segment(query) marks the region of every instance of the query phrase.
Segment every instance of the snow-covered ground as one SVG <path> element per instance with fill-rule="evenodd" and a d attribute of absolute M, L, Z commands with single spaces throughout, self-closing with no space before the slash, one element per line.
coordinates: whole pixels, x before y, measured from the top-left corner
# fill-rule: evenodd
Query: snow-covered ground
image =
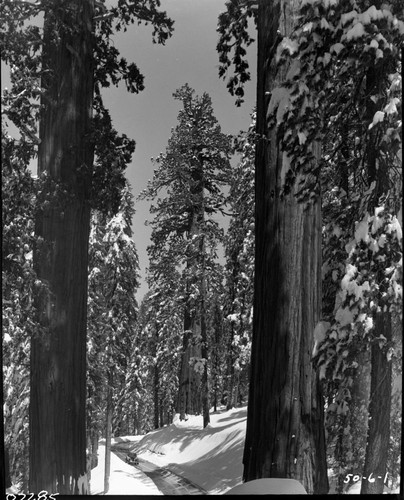
<path fill-rule="evenodd" d="M 111 453 L 111 469 L 108 495 L 124 495 L 128 494 L 141 495 L 162 495 L 162 494 L 151 479 L 139 470 L 121 460 L 113 453 Z M 101 495 L 104 491 L 104 477 L 105 455 L 105 445 L 100 442 L 98 454 L 98 466 L 92 470 L 90 484 L 91 494 L 96 495 Z"/>
<path fill-rule="evenodd" d="M 202 416 L 190 416 L 187 421 L 181 421 L 176 417 L 173 424 L 149 433 L 144 436 L 118 438 L 115 442 L 132 441 L 140 459 L 144 459 L 159 466 L 165 466 L 207 490 L 209 494 L 222 494 L 242 482 L 242 458 L 246 426 L 247 407 L 229 410 L 211 414 L 211 422 L 204 430 Z M 111 473 L 109 494 L 161 494 L 154 484 L 145 474 L 136 470 L 136 477 L 129 476 L 135 469 L 112 454 L 111 459 Z M 105 446 L 100 442 L 99 455 L 99 465 L 92 470 L 91 483 L 91 494 L 103 493 L 104 458 Z"/>
<path fill-rule="evenodd" d="M 199 485 L 210 494 L 224 494 L 232 488 L 242 484 L 242 475 L 243 469 L 242 460 L 246 427 L 247 406 L 226 411 L 222 410 L 211 414 L 211 422 L 204 430 L 202 416 L 191 416 L 185 421 L 181 421 L 176 417 L 172 425 L 151 432 L 146 435 L 115 438 L 112 443 L 131 443 L 130 449 L 136 451 L 139 457 L 161 467 L 165 467 Z M 111 470 L 109 494 L 133 494 L 162 495 L 149 477 L 139 470 L 127 464 L 112 453 L 111 458 Z M 272 480 L 265 480 L 252 484 L 245 484 L 241 490 L 233 493 L 246 494 L 263 493 L 263 488 L 268 488 L 268 481 L 273 481 L 273 488 L 286 488 L 285 493 L 299 493 L 299 485 L 290 480 L 282 480 L 282 486 Z M 99 449 L 99 466 L 91 471 L 91 494 L 102 494 L 104 489 L 104 465 L 105 447 L 101 441 Z M 360 493 L 360 481 L 350 489 L 349 494 Z M 250 491 L 243 493 L 246 486 Z M 277 490 L 272 493 L 281 493 Z"/>

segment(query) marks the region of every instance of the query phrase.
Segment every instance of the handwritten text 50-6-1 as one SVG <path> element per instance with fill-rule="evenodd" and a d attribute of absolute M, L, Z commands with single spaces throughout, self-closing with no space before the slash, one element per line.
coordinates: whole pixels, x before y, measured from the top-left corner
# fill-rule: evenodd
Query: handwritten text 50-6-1
<path fill-rule="evenodd" d="M 361 475 L 357 474 L 347 474 L 344 480 L 344 483 L 349 483 L 351 479 L 354 483 L 360 480 L 361 479 Z M 376 477 L 373 476 L 373 472 L 367 477 L 362 477 L 362 480 L 368 480 L 368 482 L 373 483 L 376 481 Z M 383 482 L 386 483 L 387 479 L 388 473 L 386 473 Z M 382 479 L 382 476 L 377 476 L 377 479 Z"/>

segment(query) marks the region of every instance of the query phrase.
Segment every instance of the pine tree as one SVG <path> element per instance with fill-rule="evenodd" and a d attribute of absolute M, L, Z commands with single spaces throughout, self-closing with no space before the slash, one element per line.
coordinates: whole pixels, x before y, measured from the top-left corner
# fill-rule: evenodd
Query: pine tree
<path fill-rule="evenodd" d="M 231 143 L 229 137 L 223 134 L 214 116 L 210 97 L 205 93 L 200 97 L 194 97 L 194 91 L 187 84 L 175 92 L 174 97 L 182 102 L 183 107 L 178 116 L 179 123 L 173 131 L 165 154 L 161 153 L 156 162 L 158 166 L 147 189 L 142 196 L 153 200 L 161 190 L 166 195 L 158 199 L 151 211 L 155 216 L 152 222 L 152 244 L 149 251 L 150 259 L 156 265 L 152 268 L 155 275 L 163 274 L 166 263 L 172 260 L 178 268 L 182 268 L 184 294 L 183 343 L 177 409 L 183 419 L 186 413 L 193 414 L 203 412 L 205 426 L 209 422 L 208 381 L 207 325 L 206 310 L 209 273 L 213 270 L 217 244 L 221 237 L 222 231 L 212 216 L 224 206 L 224 196 L 220 189 L 226 181 L 231 151 Z"/>

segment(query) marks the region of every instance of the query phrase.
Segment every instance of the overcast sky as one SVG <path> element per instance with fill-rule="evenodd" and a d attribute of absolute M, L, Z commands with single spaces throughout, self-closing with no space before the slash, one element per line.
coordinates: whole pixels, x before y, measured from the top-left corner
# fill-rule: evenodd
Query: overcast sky
<path fill-rule="evenodd" d="M 148 179 L 152 178 L 154 167 L 150 159 L 165 151 L 172 128 L 176 126 L 178 112 L 182 103 L 173 99 L 172 93 L 187 82 L 195 90 L 197 95 L 207 92 L 212 99 L 214 113 L 224 133 L 236 134 L 241 130 L 246 130 L 250 123 L 250 116 L 255 103 L 256 79 L 256 43 L 252 44 L 248 52 L 252 80 L 247 83 L 245 90 L 245 103 L 239 108 L 234 105 L 235 99 L 228 93 L 225 81 L 218 78 L 218 54 L 215 47 L 219 36 L 216 30 L 219 13 L 225 10 L 225 0 L 161 0 L 161 8 L 175 21 L 173 35 L 164 46 L 152 43 L 152 27 L 143 25 L 131 25 L 127 32 L 119 32 L 114 37 L 115 45 L 128 62 L 135 62 L 145 78 L 145 90 L 137 94 L 131 94 L 126 91 L 125 84 L 105 90 L 104 102 L 110 110 L 114 126 L 119 133 L 124 133 L 136 141 L 136 149 L 131 163 L 127 169 L 127 177 L 130 181 L 135 199 L 146 186 Z M 150 218 L 149 209 L 150 202 L 136 202 L 136 213 L 133 220 L 133 237 L 139 254 L 141 277 L 141 286 L 137 294 L 139 302 L 147 291 L 145 280 L 148 263 L 146 249 L 150 241 L 150 229 L 144 225 L 145 220 Z M 2 86 L 7 85 L 7 78 L 2 78 Z M 115 0 L 107 0 L 107 3 L 115 3 Z"/>

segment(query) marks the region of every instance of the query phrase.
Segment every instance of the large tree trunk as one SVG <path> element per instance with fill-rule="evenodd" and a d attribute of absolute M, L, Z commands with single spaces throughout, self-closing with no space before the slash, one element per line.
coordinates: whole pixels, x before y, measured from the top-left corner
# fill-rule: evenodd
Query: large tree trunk
<path fill-rule="evenodd" d="M 259 1 L 258 31 L 257 133 L 260 138 L 256 153 L 256 226 L 255 287 L 251 370 L 246 439 L 244 454 L 244 481 L 268 477 L 293 478 L 299 480 L 309 493 L 326 493 L 328 489 L 323 418 L 323 403 L 317 378 L 311 363 L 311 353 L 313 346 L 313 331 L 319 318 L 321 302 L 321 213 L 319 201 L 307 208 L 303 204 L 299 204 L 293 194 L 280 197 L 282 157 L 274 129 L 268 132 L 266 122 L 266 95 L 273 87 L 274 63 L 273 56 L 276 49 L 278 28 L 284 35 L 289 33 L 296 2 L 276 0 L 269 2 L 263 0 Z"/>
<path fill-rule="evenodd" d="M 390 442 L 390 421 L 392 390 L 392 361 L 387 359 L 387 349 L 380 349 L 378 342 L 374 342 L 371 348 L 371 377 L 367 444 L 363 476 L 368 479 L 362 481 L 361 494 L 381 494 L 383 493 L 387 461 Z M 383 335 L 389 343 L 391 339 L 391 314 L 382 312 L 376 315 L 375 331 L 378 336 Z"/>
<path fill-rule="evenodd" d="M 190 185 L 192 204 L 190 208 L 190 220 L 188 232 L 188 242 L 192 242 L 196 238 L 200 238 L 201 244 L 197 253 L 191 243 L 187 263 L 188 278 L 186 303 L 184 314 L 184 332 L 179 381 L 179 391 L 177 405 L 180 419 L 184 419 L 186 414 L 199 414 L 202 409 L 202 378 L 200 373 L 194 369 L 190 358 L 201 358 L 203 340 L 201 341 L 202 332 L 201 313 L 201 298 L 204 293 L 203 286 L 203 277 L 198 279 L 198 266 L 202 261 L 201 254 L 204 250 L 203 239 L 201 229 L 204 218 L 203 175 L 203 163 L 198 159 L 192 167 L 192 181 Z M 192 291 L 192 285 L 197 286 L 200 295 L 198 299 L 199 307 L 194 299 L 191 299 Z"/>
<path fill-rule="evenodd" d="M 98 446 L 99 436 L 98 431 L 94 430 L 93 430 L 91 434 L 91 469 L 97 467 L 98 463 Z"/>
<path fill-rule="evenodd" d="M 362 481 L 361 493 L 383 493 L 388 453 L 390 442 L 390 420 L 392 389 L 392 362 L 387 357 L 386 348 L 380 348 L 378 342 L 374 341 L 371 347 L 371 374 L 368 429 L 365 462 L 363 474 L 367 479 Z M 380 199 L 388 193 L 390 188 L 389 169 L 380 167 L 377 158 L 378 132 L 373 129 L 368 130 L 368 134 L 364 160 L 367 171 L 369 186 L 374 180 L 376 183 L 375 194 L 369 208 L 369 212 L 378 205 Z M 366 110 L 365 121 L 366 125 L 372 122 L 375 113 L 379 107 L 371 96 L 383 93 L 383 82 L 377 69 L 371 66 L 366 75 Z M 392 321 L 390 312 L 381 312 L 376 314 L 374 331 L 376 336 L 384 336 L 389 343 L 392 338 Z M 385 277 L 381 275 L 380 282 Z M 369 478 L 372 473 L 371 480 Z"/>
<path fill-rule="evenodd" d="M 87 494 L 85 409 L 86 391 L 86 337 L 88 242 L 90 223 L 90 186 L 93 152 L 90 140 L 93 86 L 92 27 L 94 0 L 59 0 L 49 7 L 45 18 L 43 56 L 43 77 L 42 84 L 46 91 L 42 101 L 43 109 L 40 120 L 40 143 L 38 157 L 38 173 L 48 175 L 41 211 L 36 220 L 36 233 L 38 240 L 35 251 L 34 262 L 37 275 L 47 286 L 46 292 L 38 293 L 36 299 L 41 333 L 32 338 L 31 357 L 30 453 L 30 491 L 37 493 L 42 490 L 64 494 Z"/>
<path fill-rule="evenodd" d="M 0 483 L 3 492 L 12 485 L 11 480 L 9 466 L 9 459 L 8 450 L 6 449 L 4 437 L 4 393 L 3 389 L 4 385 L 3 382 L 4 378 L 3 365 L 3 344 L 1 341 L 0 345 L 1 375 L 1 381 L 0 394 L 2 405 L 0 411 L 0 434 L 2 437 L 0 441 L 0 458 L 1 456 L 0 465 L 0 473 L 1 479 Z"/>
<path fill-rule="evenodd" d="M 187 305 L 184 320 L 184 332 L 179 379 L 179 390 L 177 404 L 177 411 L 180 415 L 180 419 L 184 420 L 186 414 L 199 414 L 201 409 L 200 398 L 200 392 L 201 378 L 199 373 L 194 370 L 194 365 L 191 366 L 191 357 L 201 357 L 200 345 L 195 344 L 195 337 L 197 325 L 194 317 L 190 313 Z"/>

